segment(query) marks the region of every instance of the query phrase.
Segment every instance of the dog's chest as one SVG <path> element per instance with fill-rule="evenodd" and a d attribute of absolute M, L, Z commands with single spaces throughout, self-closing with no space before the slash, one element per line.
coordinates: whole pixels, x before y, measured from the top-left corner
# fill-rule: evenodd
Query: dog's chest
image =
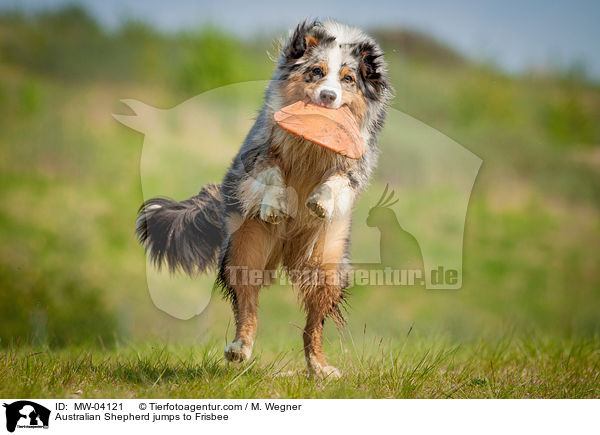
<path fill-rule="evenodd" d="M 339 172 L 347 171 L 347 164 L 344 157 L 334 152 L 305 140 L 282 131 L 278 131 L 273 137 L 271 151 L 277 163 L 280 167 L 286 186 L 293 187 L 297 192 L 299 201 L 305 201 L 314 188 L 323 182 L 327 177 Z"/>

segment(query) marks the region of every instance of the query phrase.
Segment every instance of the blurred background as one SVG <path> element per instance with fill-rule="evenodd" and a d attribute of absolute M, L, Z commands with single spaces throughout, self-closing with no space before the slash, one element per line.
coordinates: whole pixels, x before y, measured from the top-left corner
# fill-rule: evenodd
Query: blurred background
<path fill-rule="evenodd" d="M 451 291 L 355 287 L 350 302 L 349 330 L 394 338 L 408 334 L 443 335 L 455 343 L 502 335 L 596 336 L 600 325 L 600 63 L 598 19 L 600 8 L 596 2 L 452 2 L 384 2 L 296 3 L 208 2 L 58 1 L 0 1 L 0 347 L 14 343 L 61 347 L 71 345 L 108 346 L 154 339 L 197 343 L 232 332 L 229 307 L 216 296 L 200 316 L 193 311 L 177 319 L 157 308 L 147 287 L 145 255 L 133 236 L 136 212 L 143 199 L 140 166 L 144 136 L 116 122 L 111 113 L 133 114 L 120 100 L 131 97 L 154 107 L 169 109 L 203 92 L 226 85 L 271 78 L 278 39 L 299 20 L 308 17 L 330 17 L 365 28 L 379 40 L 385 50 L 395 94 L 392 106 L 454 140 L 484 160 L 470 200 L 465 228 L 463 289 Z M 261 103 L 260 87 L 257 92 L 234 92 L 225 106 L 199 108 L 198 121 L 214 146 L 197 148 L 198 172 L 185 174 L 196 191 L 207 181 L 219 182 L 229 163 Z M 291 289 L 273 288 L 262 294 L 260 335 L 271 339 L 256 344 L 275 351 L 286 348 L 291 336 L 298 347 L 302 317 Z M 396 174 L 401 153 L 385 149 L 374 185 L 356 211 L 362 220 L 381 193 L 387 179 L 410 191 L 412 178 Z M 213 275 L 187 284 L 190 298 L 210 291 Z M 189 193 L 165 182 L 153 192 L 182 199 Z M 216 115 L 235 111 L 232 123 Z M 358 235 L 355 251 L 367 245 Z"/>

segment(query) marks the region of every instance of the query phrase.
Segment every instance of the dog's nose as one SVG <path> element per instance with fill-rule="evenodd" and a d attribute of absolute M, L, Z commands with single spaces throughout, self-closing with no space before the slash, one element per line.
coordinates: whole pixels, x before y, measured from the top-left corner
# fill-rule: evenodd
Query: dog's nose
<path fill-rule="evenodd" d="M 321 102 L 325 105 L 329 105 L 335 101 L 337 97 L 337 94 L 332 90 L 325 89 L 321 91 L 319 95 Z"/>

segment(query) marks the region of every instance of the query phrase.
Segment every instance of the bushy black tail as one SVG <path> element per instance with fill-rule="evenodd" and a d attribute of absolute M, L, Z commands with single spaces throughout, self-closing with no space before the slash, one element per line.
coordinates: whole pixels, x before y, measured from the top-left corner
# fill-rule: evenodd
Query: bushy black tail
<path fill-rule="evenodd" d="M 223 238 L 223 225 L 221 213 L 221 202 L 220 185 L 208 184 L 202 189 L 198 195 L 184 201 L 178 202 L 168 198 L 154 198 L 144 202 L 140 208 L 136 225 L 136 234 L 140 242 L 144 246 L 152 261 L 159 269 L 166 264 L 170 271 L 174 272 L 180 269 L 191 275 L 203 272 L 210 268 L 216 267 L 220 248 Z"/>

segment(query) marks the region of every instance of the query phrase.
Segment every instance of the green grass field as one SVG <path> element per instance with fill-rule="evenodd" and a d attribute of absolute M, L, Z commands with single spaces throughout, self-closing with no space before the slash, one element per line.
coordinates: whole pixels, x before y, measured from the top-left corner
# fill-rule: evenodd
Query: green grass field
<path fill-rule="evenodd" d="M 443 45 L 417 33 L 379 30 L 396 95 L 391 108 L 414 117 L 477 154 L 484 161 L 470 199 L 464 237 L 463 288 L 452 291 L 356 286 L 351 291 L 347 328 L 340 333 L 327 324 L 325 348 L 329 361 L 344 373 L 340 380 L 318 382 L 305 378 L 300 329 L 304 321 L 293 290 L 281 285 L 263 291 L 259 331 L 252 361 L 240 366 L 227 366 L 221 355 L 227 338 L 233 335 L 232 317 L 228 305 L 215 294 L 206 310 L 201 309 L 211 295 L 213 275 L 195 281 L 165 277 L 149 290 L 144 253 L 135 240 L 133 230 L 137 209 L 146 195 L 157 193 L 182 199 L 198 190 L 206 181 L 219 182 L 260 104 L 260 87 L 232 94 L 213 107 L 200 101 L 181 129 L 165 143 L 157 135 L 150 142 L 113 119 L 111 113 L 133 114 L 119 101 L 130 97 L 159 108 L 171 108 L 207 90 L 244 81 L 269 80 L 273 65 L 264 51 L 274 49 L 271 40 L 259 39 L 242 42 L 215 29 L 165 35 L 137 22 L 108 33 L 78 9 L 69 9 L 26 17 L 17 13 L 0 13 L 0 308 L 0 397 L 599 397 L 600 349 L 600 86 L 577 67 L 510 75 L 491 65 L 466 60 Z M 378 233 L 363 222 L 387 182 L 398 189 L 400 214 L 411 215 L 415 173 L 397 171 L 406 157 L 398 147 L 386 146 L 372 185 L 356 208 L 353 254 L 371 250 Z M 155 145 L 172 148 L 185 143 L 190 153 L 143 154 Z M 390 122 L 388 132 L 402 138 L 407 131 Z"/>
<path fill-rule="evenodd" d="M 317 381 L 308 377 L 302 363 L 302 353 L 298 346 L 284 353 L 262 352 L 240 367 L 224 364 L 221 351 L 222 343 L 210 343 L 205 346 L 135 345 L 120 346 L 110 351 L 76 348 L 58 351 L 25 349 L 7 351 L 0 362 L 0 373 L 13 381 L 2 386 L 2 397 L 81 398 L 138 398 L 142 397 L 207 398 L 413 398 L 596 398 L 600 391 L 598 347 L 595 340 L 505 339 L 493 342 L 483 341 L 461 345 L 443 340 L 422 339 L 409 336 L 403 340 L 368 340 L 365 336 L 331 343 L 327 346 L 332 360 L 344 373 L 341 379 Z"/>

